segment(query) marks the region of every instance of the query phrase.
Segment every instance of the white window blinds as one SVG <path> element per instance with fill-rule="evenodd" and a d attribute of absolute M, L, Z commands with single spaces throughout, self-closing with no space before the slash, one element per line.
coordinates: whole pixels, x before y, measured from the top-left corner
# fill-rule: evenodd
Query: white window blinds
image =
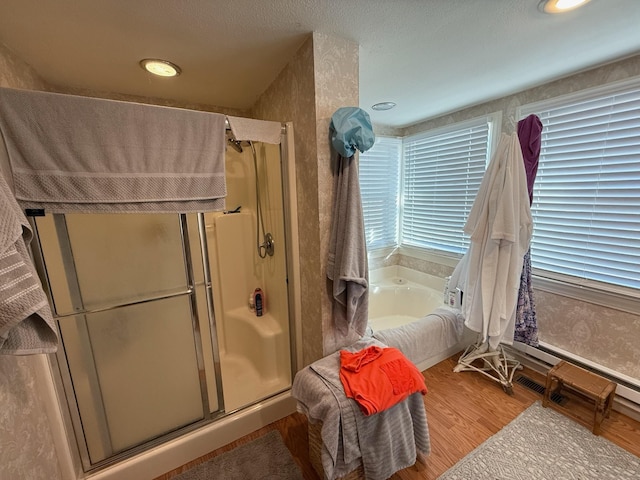
<path fill-rule="evenodd" d="M 640 80 L 521 108 L 522 116 L 535 112 L 543 122 L 542 145 L 532 207 L 534 222 L 534 233 L 532 241 L 532 264 L 534 268 L 571 277 L 572 283 L 597 287 L 603 283 L 619 287 L 640 289 Z"/>
<path fill-rule="evenodd" d="M 398 224 L 401 156 L 401 138 L 377 137 L 374 146 L 369 150 L 359 155 L 359 174 L 364 216 L 366 241 L 368 249 L 374 249 L 398 245 Z"/>
<path fill-rule="evenodd" d="M 488 162 L 491 142 L 492 122 L 491 117 L 483 117 L 446 128 L 428 132 L 406 138 L 404 142 L 404 160 L 402 206 L 402 244 L 439 250 L 459 254 L 464 253 L 468 249 L 469 239 L 463 232 L 463 227 L 474 201 Z"/>

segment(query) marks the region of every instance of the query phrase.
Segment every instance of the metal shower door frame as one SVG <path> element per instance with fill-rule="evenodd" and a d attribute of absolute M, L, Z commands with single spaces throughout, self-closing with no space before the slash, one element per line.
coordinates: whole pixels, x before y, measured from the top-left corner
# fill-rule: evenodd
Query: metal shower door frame
<path fill-rule="evenodd" d="M 207 240 L 203 213 L 197 213 L 197 223 L 203 267 L 204 285 L 214 361 L 214 372 L 216 387 L 218 410 L 210 411 L 207 381 L 204 367 L 201 319 L 198 314 L 194 268 L 186 214 L 179 213 L 179 224 L 187 286 L 185 290 L 146 298 L 139 300 L 90 309 L 84 307 L 68 231 L 65 214 L 53 214 L 53 219 L 62 255 L 64 271 L 74 312 L 59 315 L 56 311 L 36 218 L 29 217 L 34 235 L 31 247 L 35 267 L 39 274 L 57 323 L 62 318 L 76 317 L 79 331 L 88 337 L 85 315 L 155 301 L 188 295 L 191 315 L 191 322 L 197 363 L 203 418 L 118 453 L 113 453 L 99 385 L 92 385 L 97 395 L 92 395 L 97 417 L 102 444 L 105 448 L 105 459 L 92 463 L 86 441 L 82 418 L 77 403 L 73 381 L 64 348 L 59 348 L 56 354 L 52 355 L 58 368 L 54 372 L 58 377 L 55 383 L 63 388 L 63 392 L 58 391 L 59 398 L 64 398 L 67 407 L 83 470 L 87 472 L 92 472 L 147 450 L 202 426 L 225 414 L 221 375 L 219 349 L 217 338 Z M 83 360 L 91 371 L 95 372 L 95 363 L 89 347 L 83 354 Z"/>

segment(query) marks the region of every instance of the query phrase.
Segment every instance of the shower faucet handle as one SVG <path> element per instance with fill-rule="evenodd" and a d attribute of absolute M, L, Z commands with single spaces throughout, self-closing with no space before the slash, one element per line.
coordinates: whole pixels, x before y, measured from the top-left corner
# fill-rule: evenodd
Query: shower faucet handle
<path fill-rule="evenodd" d="M 270 256 L 274 255 L 275 244 L 271 233 L 266 233 L 264 237 L 264 241 L 260 246 L 260 250 L 264 249 L 266 254 Z"/>

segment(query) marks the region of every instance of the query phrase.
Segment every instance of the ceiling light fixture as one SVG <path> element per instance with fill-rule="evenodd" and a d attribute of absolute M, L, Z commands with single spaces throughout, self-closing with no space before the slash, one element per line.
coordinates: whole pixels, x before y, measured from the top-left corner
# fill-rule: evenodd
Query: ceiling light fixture
<path fill-rule="evenodd" d="M 538 8 L 543 12 L 553 14 L 559 13 L 563 13 L 577 8 L 584 5 L 591 0 L 542 0 L 539 4 Z"/>
<path fill-rule="evenodd" d="M 391 102 L 383 102 L 379 103 L 373 104 L 371 108 L 374 110 L 381 111 L 389 110 L 395 107 L 397 103 Z"/>
<path fill-rule="evenodd" d="M 155 75 L 166 77 L 174 77 L 180 75 L 181 71 L 180 67 L 168 61 L 159 59 L 144 59 L 139 62 L 141 67 L 147 71 Z"/>

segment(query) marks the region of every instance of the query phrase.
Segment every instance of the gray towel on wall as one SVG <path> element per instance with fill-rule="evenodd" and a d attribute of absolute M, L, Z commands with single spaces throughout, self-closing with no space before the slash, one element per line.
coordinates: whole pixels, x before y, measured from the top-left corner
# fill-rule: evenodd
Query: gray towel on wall
<path fill-rule="evenodd" d="M 43 208 L 52 213 L 119 211 L 160 212 L 182 212 L 224 209 L 226 190 L 224 163 L 224 148 L 225 116 L 213 113 L 53 93 L 0 88 L 0 130 L 5 142 L 11 168 L 16 199 L 23 208 Z"/>
<path fill-rule="evenodd" d="M 0 175 L 0 354 L 12 354 L 19 355 L 56 352 L 58 340 L 56 328 L 47 299 L 31 261 L 26 246 L 33 236 L 28 222 L 22 213 L 2 175 Z"/>
<path fill-rule="evenodd" d="M 329 251 L 327 266 L 327 276 L 333 283 L 332 289 L 333 303 L 333 318 L 336 329 L 346 337 L 351 328 L 361 336 L 365 334 L 368 322 L 368 263 L 364 227 L 364 221 L 358 173 L 358 164 L 355 156 L 348 158 L 337 155 L 334 171 L 333 205 Z"/>

